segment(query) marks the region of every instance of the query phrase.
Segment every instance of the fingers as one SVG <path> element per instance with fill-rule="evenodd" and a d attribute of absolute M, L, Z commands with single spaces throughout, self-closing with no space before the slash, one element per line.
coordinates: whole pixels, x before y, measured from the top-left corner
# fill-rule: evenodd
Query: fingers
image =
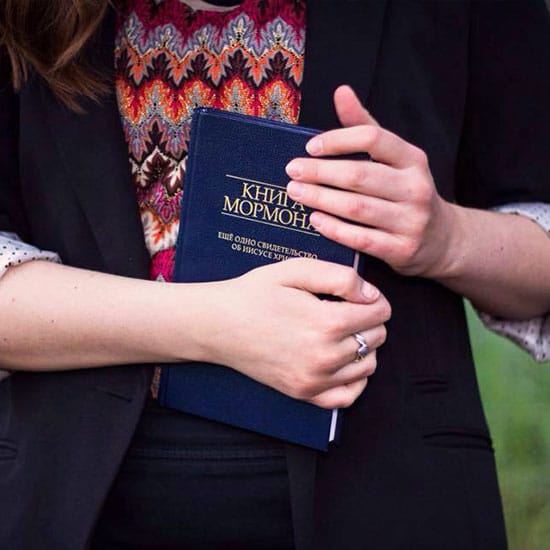
<path fill-rule="evenodd" d="M 368 379 L 365 378 L 348 385 L 334 387 L 319 394 L 309 400 L 312 403 L 320 407 L 329 409 L 340 408 L 346 408 L 353 404 L 357 398 L 361 395 L 368 383 Z"/>
<path fill-rule="evenodd" d="M 354 356 L 351 343 L 354 338 L 347 339 L 356 332 L 365 333 L 387 322 L 391 316 L 391 306 L 384 296 L 380 295 L 379 299 L 369 305 L 351 303 L 343 301 L 327 301 L 322 304 L 318 325 L 331 341 L 338 343 L 346 340 L 346 347 L 341 350 L 348 353 L 341 355 L 344 359 L 337 367 L 352 360 Z M 372 339 L 372 346 L 376 347 L 380 335 L 376 333 Z"/>
<path fill-rule="evenodd" d="M 322 184 L 371 196 L 394 201 L 407 200 L 409 196 L 409 188 L 403 185 L 399 173 L 393 168 L 380 163 L 369 161 L 320 159 L 304 158 L 298 158 L 291 161 L 286 167 L 287 175 L 294 180 L 291 184 L 302 182 L 314 184 Z M 295 193 L 295 184 L 293 189 L 290 185 L 288 191 L 293 200 L 303 200 Z"/>
<path fill-rule="evenodd" d="M 385 343 L 387 336 L 387 332 L 384 325 L 380 325 L 374 328 L 357 333 L 362 335 L 367 343 L 368 349 L 368 353 L 364 359 L 357 360 L 357 352 L 359 345 L 353 334 L 351 334 L 345 338 L 340 347 L 341 362 L 339 366 L 331 369 L 330 386 L 342 385 L 352 383 L 358 380 L 373 375 L 376 369 L 376 350 Z"/>
<path fill-rule="evenodd" d="M 369 377 L 375 373 L 377 367 L 376 352 L 372 351 L 362 361 L 354 361 L 341 368 L 331 379 L 333 387 L 352 384 Z"/>
<path fill-rule="evenodd" d="M 310 222 L 320 234 L 343 245 L 380 259 L 395 267 L 398 257 L 409 257 L 413 251 L 408 252 L 405 248 L 410 246 L 409 241 L 382 230 L 346 222 L 336 217 L 320 212 L 313 212 L 310 217 Z"/>
<path fill-rule="evenodd" d="M 354 373 L 359 372 L 364 368 L 368 375 L 373 374 L 370 371 L 371 367 L 375 367 L 375 365 L 369 365 L 366 359 L 370 357 L 372 353 L 385 343 L 387 336 L 387 331 L 385 325 L 381 324 L 367 330 L 357 331 L 351 333 L 342 340 L 342 352 L 344 360 L 343 366 L 333 371 L 343 377 L 347 376 L 347 372 Z M 367 344 L 369 353 L 365 359 L 357 360 L 357 351 L 359 348 L 359 344 L 354 335 L 355 334 L 362 336 Z M 354 381 L 353 377 L 347 381 L 343 378 L 338 382 L 343 383 L 348 383 Z"/>
<path fill-rule="evenodd" d="M 340 265 L 330 262 L 306 259 L 291 259 L 280 263 L 275 268 L 281 276 L 283 285 L 308 291 L 314 294 L 326 294 L 339 297 L 346 301 L 365 304 L 375 302 L 380 295 L 379 290 L 371 284 L 362 279 L 353 268 Z"/>
<path fill-rule="evenodd" d="M 376 367 L 376 350 L 386 339 L 385 321 L 391 316 L 391 309 L 385 297 L 375 288 L 376 298 L 366 299 L 363 293 L 365 285 L 372 289 L 353 269 L 328 262 L 305 259 L 292 259 L 278 264 L 271 264 L 251 271 L 239 278 L 229 282 L 234 290 L 230 295 L 245 291 L 253 310 L 260 302 L 262 312 L 269 311 L 270 315 L 262 317 L 242 315 L 235 326 L 249 327 L 248 319 L 254 319 L 254 330 L 241 330 L 242 337 L 233 338 L 224 349 L 224 363 L 294 398 L 309 401 L 317 400 L 329 407 L 346 406 L 355 399 Z M 355 362 L 359 345 L 353 333 L 361 333 L 366 339 L 370 351 L 363 360 Z M 340 295 L 344 301 L 320 300 L 316 293 Z M 273 354 L 273 341 L 285 341 L 285 346 Z M 227 350 L 242 340 L 247 343 L 244 347 L 238 344 L 232 355 Z M 255 335 L 252 341 L 246 340 L 251 331 Z"/>
<path fill-rule="evenodd" d="M 325 374 L 322 378 L 322 382 L 317 383 L 314 390 L 306 390 L 307 400 L 314 402 L 321 398 L 330 408 L 348 406 L 359 395 L 353 392 L 353 388 L 364 387 L 365 380 L 375 372 L 377 365 L 376 350 L 385 342 L 387 333 L 384 325 L 380 325 L 360 333 L 367 343 L 369 352 L 363 359 L 357 360 L 358 343 L 353 334 L 349 334 L 342 342 L 336 355 L 341 359 L 338 367 L 333 367 L 333 360 L 327 362 L 329 368 L 325 368 Z M 344 396 L 348 396 L 352 401 L 336 404 L 332 399 L 328 401 L 329 397 Z M 330 391 L 336 388 L 341 388 L 335 392 Z"/>
<path fill-rule="evenodd" d="M 419 164 L 427 165 L 427 160 L 424 153 L 418 148 L 391 132 L 380 127 L 371 125 L 361 125 L 329 131 L 314 137 L 306 145 L 307 152 L 312 156 L 340 155 L 358 153 L 369 153 L 372 158 L 396 168 L 405 168 Z"/>
<path fill-rule="evenodd" d="M 358 361 L 355 360 L 358 342 L 351 335 L 347 338 L 354 343 L 353 354 L 346 350 L 345 357 L 352 357 L 351 361 L 345 364 L 334 372 L 324 377 L 324 381 L 316 383 L 314 387 L 306 387 L 301 389 L 296 396 L 323 407 L 332 408 L 347 407 L 357 398 L 366 385 L 367 379 L 375 373 L 377 366 L 377 356 L 376 349 L 384 343 L 386 336 L 385 328 L 381 326 L 366 332 L 365 336 L 370 350 L 366 357 Z"/>
<path fill-rule="evenodd" d="M 404 209 L 400 204 L 370 196 L 349 191 L 343 191 L 319 185 L 290 182 L 288 186 L 288 193 L 291 198 L 315 210 L 320 210 L 345 219 L 364 225 L 372 226 L 387 231 L 394 232 L 407 231 L 406 221 L 400 211 Z"/>
<path fill-rule="evenodd" d="M 380 326 L 368 331 L 363 335 L 368 343 L 370 351 L 366 357 L 359 361 L 353 361 L 340 368 L 330 379 L 326 389 L 322 391 L 308 400 L 312 403 L 324 408 L 345 408 L 350 406 L 359 396 L 365 388 L 368 382 L 368 378 L 375 373 L 377 366 L 376 348 L 383 344 L 386 338 L 386 332 L 384 327 Z M 357 342 L 352 336 L 348 339 L 355 343 L 354 358 L 357 348 Z"/>

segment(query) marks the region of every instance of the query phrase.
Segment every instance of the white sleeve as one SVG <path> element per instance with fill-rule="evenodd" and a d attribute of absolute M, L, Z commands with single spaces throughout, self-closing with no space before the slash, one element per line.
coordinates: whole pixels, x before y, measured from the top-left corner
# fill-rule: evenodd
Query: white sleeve
<path fill-rule="evenodd" d="M 510 339 L 532 355 L 538 362 L 550 361 L 550 313 L 534 318 L 520 321 L 497 318 L 482 312 L 478 311 L 479 316 L 487 328 L 494 332 Z M 496 211 L 521 215 L 526 217 L 537 223 L 550 235 L 550 204 L 544 203 L 510 203 L 493 209 Z"/>
<path fill-rule="evenodd" d="M 16 233 L 0 232 L 0 278 L 5 274 L 8 268 L 22 264 L 28 261 L 40 259 L 49 261 L 60 262 L 60 258 L 55 252 L 43 251 L 20 240 Z M 0 370 L 0 381 L 10 375 L 9 371 L 4 370 Z"/>

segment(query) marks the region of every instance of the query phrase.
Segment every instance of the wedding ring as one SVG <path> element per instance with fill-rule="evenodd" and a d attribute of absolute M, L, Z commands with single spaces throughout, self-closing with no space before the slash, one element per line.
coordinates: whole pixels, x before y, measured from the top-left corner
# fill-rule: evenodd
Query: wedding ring
<path fill-rule="evenodd" d="M 365 339 L 360 333 L 354 333 L 353 336 L 358 344 L 359 345 L 356 354 L 355 360 L 356 362 L 360 361 L 366 357 L 369 351 L 369 349 Z"/>

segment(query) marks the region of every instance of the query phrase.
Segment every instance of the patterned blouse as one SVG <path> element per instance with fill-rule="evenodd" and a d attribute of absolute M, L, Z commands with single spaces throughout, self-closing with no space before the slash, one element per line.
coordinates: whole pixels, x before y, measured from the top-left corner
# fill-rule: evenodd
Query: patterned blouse
<path fill-rule="evenodd" d="M 227 12 L 194 10 L 179 0 L 133 0 L 128 3 L 128 11 L 120 20 L 115 46 L 116 89 L 124 132 L 129 148 L 129 158 L 147 246 L 152 258 L 151 279 L 172 281 L 174 250 L 177 238 L 191 116 L 195 107 L 206 106 L 295 123 L 298 119 L 303 68 L 305 25 L 305 8 L 303 0 L 245 0 L 240 6 Z"/>
<path fill-rule="evenodd" d="M 246 0 L 240 5 L 228 11 L 195 10 L 178 0 L 131 0 L 119 21 L 115 45 L 116 90 L 124 132 L 129 149 L 129 158 L 147 247 L 152 259 L 150 278 L 160 281 L 172 281 L 175 251 L 178 234 L 180 205 L 184 196 L 185 165 L 192 111 L 195 107 L 206 106 L 294 123 L 298 120 L 304 59 L 305 23 L 305 4 L 303 0 Z M 152 394 L 157 396 L 160 371 L 157 367 L 153 381 Z"/>

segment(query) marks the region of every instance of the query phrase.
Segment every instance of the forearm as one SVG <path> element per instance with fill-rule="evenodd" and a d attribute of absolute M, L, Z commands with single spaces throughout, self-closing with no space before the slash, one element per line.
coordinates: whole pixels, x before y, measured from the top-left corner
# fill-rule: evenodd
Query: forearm
<path fill-rule="evenodd" d="M 15 370 L 56 370 L 139 363 L 202 361 L 225 365 L 289 395 L 328 408 L 349 406 L 361 392 L 376 367 L 376 348 L 384 342 L 386 333 L 383 324 L 390 316 L 390 306 L 380 292 L 364 281 L 351 268 L 317 260 L 294 259 L 255 269 L 238 278 L 208 283 L 157 283 L 92 272 L 38 260 L 10 268 L 0 281 L 0 367 Z M 367 339 L 370 351 L 364 361 L 356 362 L 357 342 L 352 335 L 359 332 Z M 317 294 L 330 294 L 341 297 L 341 301 L 319 300 Z"/>
<path fill-rule="evenodd" d="M 522 216 L 492 212 L 449 205 L 452 231 L 445 257 L 434 278 L 452 290 L 465 296 L 480 310 L 493 315 L 511 319 L 525 319 L 542 315 L 550 311 L 550 239 L 543 229 L 532 221 Z"/>
<path fill-rule="evenodd" d="M 201 285 L 184 285 L 164 284 L 115 276 L 39 261 L 34 261 L 9 269 L 0 281 L 0 366 L 11 369 L 41 370 L 90 367 L 141 362 L 161 362 L 200 358 L 200 346 L 193 330 L 193 320 L 200 306 L 199 289 Z M 174 334 L 174 326 L 186 328 L 177 332 L 177 340 Z"/>

